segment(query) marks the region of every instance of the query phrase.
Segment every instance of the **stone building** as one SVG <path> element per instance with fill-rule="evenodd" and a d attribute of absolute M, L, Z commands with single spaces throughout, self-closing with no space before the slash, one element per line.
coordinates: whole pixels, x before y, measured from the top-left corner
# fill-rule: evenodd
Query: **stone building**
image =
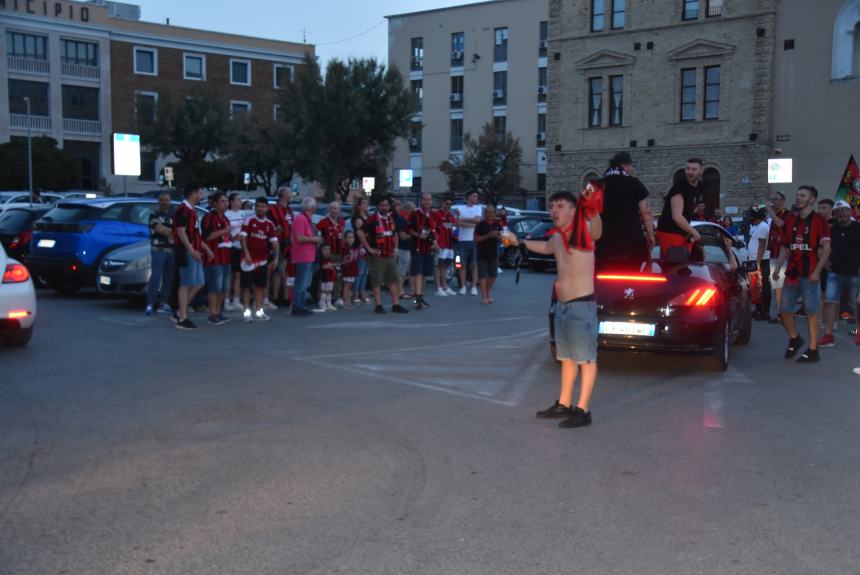
<path fill-rule="evenodd" d="M 771 149 L 772 131 L 774 45 L 777 0 L 550 0 L 549 26 L 548 190 L 580 189 L 584 180 L 602 173 L 614 151 L 628 150 L 634 158 L 637 174 L 652 193 L 654 208 L 662 208 L 660 200 L 691 156 L 701 157 L 705 163 L 706 201 L 710 210 L 720 207 L 731 213 L 740 212 L 767 193 L 766 161 Z"/>

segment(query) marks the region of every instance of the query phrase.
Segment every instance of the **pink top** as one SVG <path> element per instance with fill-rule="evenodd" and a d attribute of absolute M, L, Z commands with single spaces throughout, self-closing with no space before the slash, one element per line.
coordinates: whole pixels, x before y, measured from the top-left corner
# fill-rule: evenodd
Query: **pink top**
<path fill-rule="evenodd" d="M 316 260 L 317 244 L 313 243 L 298 242 L 298 235 L 309 237 L 314 237 L 316 233 L 315 229 L 310 219 L 304 212 L 294 217 L 292 231 L 291 257 L 293 263 L 312 263 Z"/>

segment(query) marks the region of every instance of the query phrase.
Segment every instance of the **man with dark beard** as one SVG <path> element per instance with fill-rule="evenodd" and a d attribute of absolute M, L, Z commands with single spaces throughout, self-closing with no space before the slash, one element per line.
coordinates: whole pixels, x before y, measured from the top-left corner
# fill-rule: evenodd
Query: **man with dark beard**
<path fill-rule="evenodd" d="M 596 243 L 596 265 L 598 269 L 637 266 L 649 258 L 650 252 L 655 244 L 654 224 L 648 198 L 649 192 L 645 187 L 634 175 L 634 168 L 631 156 L 626 152 L 618 152 L 612 157 L 603 179 L 604 189 L 603 235 Z"/>

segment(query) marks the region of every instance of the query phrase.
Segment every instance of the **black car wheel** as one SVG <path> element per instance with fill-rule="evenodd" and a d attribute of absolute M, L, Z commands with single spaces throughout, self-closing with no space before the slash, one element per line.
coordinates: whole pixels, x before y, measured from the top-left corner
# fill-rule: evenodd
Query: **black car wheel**
<path fill-rule="evenodd" d="M 744 307 L 744 315 L 743 317 L 740 331 L 735 343 L 739 345 L 744 345 L 748 344 L 751 338 L 752 326 L 752 312 L 748 301 Z"/>
<path fill-rule="evenodd" d="M 3 335 L 3 342 L 6 346 L 13 347 L 23 347 L 30 341 L 32 334 L 33 328 L 30 327 L 25 329 L 19 329 L 10 332 Z"/>
<path fill-rule="evenodd" d="M 715 341 L 715 348 L 712 355 L 708 359 L 709 367 L 714 371 L 718 371 L 722 372 L 726 370 L 729 364 L 730 344 L 729 340 L 730 336 L 730 322 L 727 317 L 724 321 Z"/>
<path fill-rule="evenodd" d="M 516 267 L 517 263 L 518 255 L 519 251 L 517 247 L 509 246 L 504 251 L 502 255 L 501 262 L 504 267 L 508 268 L 512 268 Z"/>

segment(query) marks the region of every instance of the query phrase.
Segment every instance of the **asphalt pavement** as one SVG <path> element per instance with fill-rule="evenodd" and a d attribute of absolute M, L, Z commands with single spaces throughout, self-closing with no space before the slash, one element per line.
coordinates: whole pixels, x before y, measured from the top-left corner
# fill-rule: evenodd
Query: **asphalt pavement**
<path fill-rule="evenodd" d="M 781 358 L 787 338 L 780 326 L 755 323 L 751 344 L 734 348 L 727 373 L 707 372 L 700 358 L 601 352 L 591 428 L 564 430 L 533 415 L 557 398 L 559 372 L 548 353 L 546 315 L 553 275 L 525 273 L 518 287 L 510 270 L 500 277 L 492 306 L 473 296 L 427 297 L 433 307 L 403 316 L 373 314 L 370 307 L 294 318 L 278 310 L 269 323 L 232 323 L 182 333 L 163 315 L 148 318 L 132 305 L 85 292 L 69 298 L 43 290 L 34 337 L 26 349 L 0 348 L 0 575 L 225 574 L 469 575 L 500 574 L 860 574 L 860 449 L 860 378 L 850 371 L 860 360 L 842 321 L 835 348 L 822 350 L 819 365 L 798 365 Z"/>

